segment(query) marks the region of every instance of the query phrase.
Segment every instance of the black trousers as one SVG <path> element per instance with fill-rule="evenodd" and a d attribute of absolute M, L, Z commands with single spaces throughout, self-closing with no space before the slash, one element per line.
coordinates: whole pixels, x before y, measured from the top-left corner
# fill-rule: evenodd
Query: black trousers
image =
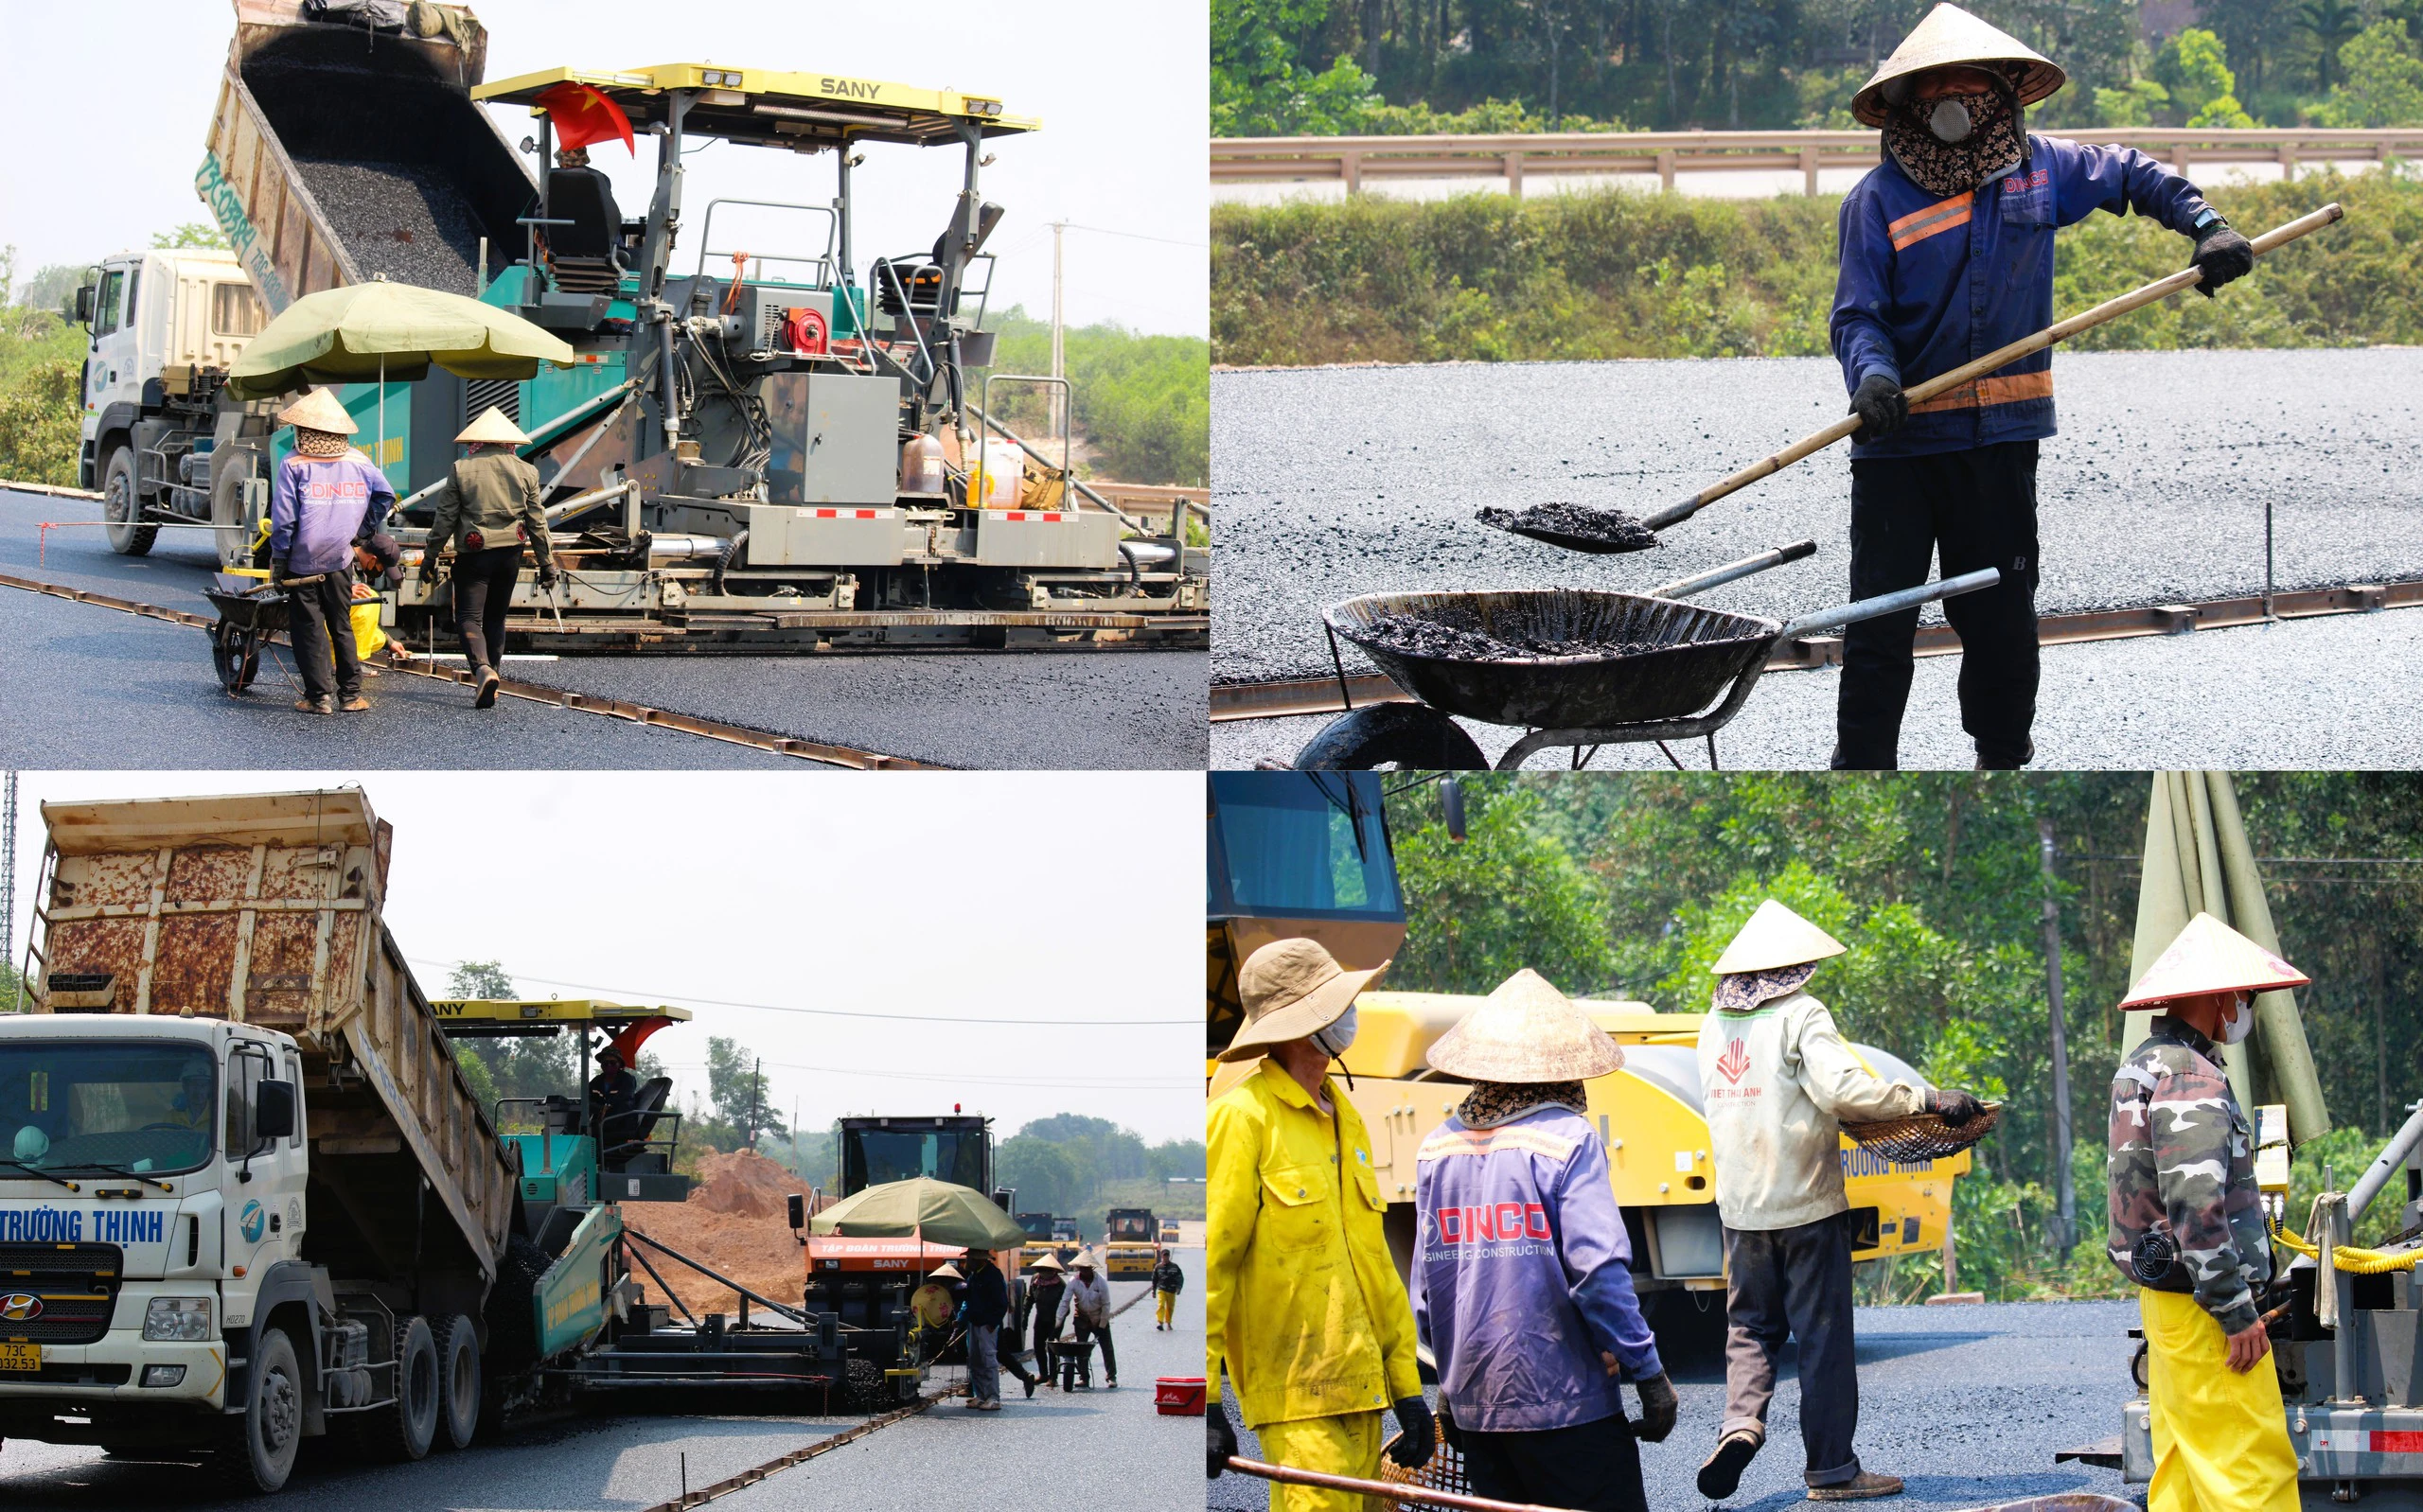
<path fill-rule="evenodd" d="M 360 694 L 363 677 L 350 620 L 354 573 L 347 568 L 322 574 L 318 582 L 287 589 L 289 636 L 298 672 L 307 696 L 348 699 Z"/>
<path fill-rule="evenodd" d="M 1466 1472 L 1474 1494 L 1494 1500 L 1541 1504 L 1582 1512 L 1647 1512 L 1636 1441 L 1631 1427 L 1620 1412 L 1593 1422 L 1563 1428 L 1526 1432 L 1459 1431 Z"/>
<path fill-rule="evenodd" d="M 522 547 L 518 544 L 462 554 L 455 558 L 451 578 L 455 622 L 471 672 L 497 669 L 504 649 L 506 624 L 512 594 L 521 565 Z"/>
<path fill-rule="evenodd" d="M 1812 1223 L 1770 1231 L 1724 1230 L 1727 1265 L 1726 1403 L 1719 1435 L 1748 1428 L 1762 1437 L 1776 1380 L 1775 1357 L 1789 1335 L 1798 1343 L 1799 1422 L 1806 1453 L 1805 1480 L 1813 1488 L 1854 1480 L 1861 1468 L 1853 1445 L 1858 1415 L 1849 1215 L 1840 1214 Z"/>
<path fill-rule="evenodd" d="M 2038 442 L 2027 440 L 1923 456 L 1859 459 L 1852 462 L 1850 592 L 1856 600 L 1920 585 L 1938 552 L 1943 578 L 1993 566 L 2004 575 L 1996 587 L 1943 601 L 1944 613 L 1963 644 L 1958 692 L 1963 728 L 1973 739 L 1982 765 L 2013 767 L 2026 761 L 2040 677 L 2034 593 L 2038 583 L 2036 494 Z M 1913 676 L 1913 647 L 1918 609 L 1851 624 L 1845 632 L 1833 768 L 1892 769 L 1898 764 L 1898 738 Z"/>
<path fill-rule="evenodd" d="M 1106 1322 L 1099 1326 L 1088 1323 L 1082 1315 L 1072 1314 L 1071 1338 L 1080 1344 L 1092 1337 L 1099 1340 L 1106 1380 L 1115 1380 L 1118 1372 L 1110 1325 Z"/>

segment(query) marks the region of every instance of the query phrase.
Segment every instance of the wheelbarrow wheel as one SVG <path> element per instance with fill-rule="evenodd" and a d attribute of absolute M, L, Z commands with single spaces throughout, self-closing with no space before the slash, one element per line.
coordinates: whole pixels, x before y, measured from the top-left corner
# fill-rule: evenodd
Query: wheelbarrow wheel
<path fill-rule="evenodd" d="M 252 683 L 257 671 L 258 632 L 222 621 L 212 629 L 211 640 L 214 666 L 223 690 L 231 694 L 240 694 Z"/>
<path fill-rule="evenodd" d="M 1371 769 L 1388 765 L 1406 769 L 1487 770 L 1490 764 L 1470 735 L 1448 715 L 1426 705 L 1394 702 L 1369 705 L 1351 711 L 1333 721 L 1299 751 L 1293 765 L 1298 769 Z"/>

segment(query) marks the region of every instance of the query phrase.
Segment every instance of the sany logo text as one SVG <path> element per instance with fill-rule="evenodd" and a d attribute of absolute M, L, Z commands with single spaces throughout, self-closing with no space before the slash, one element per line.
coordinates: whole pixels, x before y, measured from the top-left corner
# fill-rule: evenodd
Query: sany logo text
<path fill-rule="evenodd" d="M 1510 1202 L 1485 1205 L 1441 1208 L 1437 1216 L 1441 1241 L 1450 1244 L 1520 1239 L 1551 1239 L 1554 1236 L 1546 1209 L 1541 1204 Z"/>

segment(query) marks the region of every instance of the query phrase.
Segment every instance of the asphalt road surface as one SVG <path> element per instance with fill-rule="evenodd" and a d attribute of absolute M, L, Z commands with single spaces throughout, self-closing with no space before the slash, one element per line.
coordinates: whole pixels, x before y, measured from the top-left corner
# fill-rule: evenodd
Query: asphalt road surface
<path fill-rule="evenodd" d="M 416 1465 L 361 1467 L 312 1451 L 274 1503 L 217 1501 L 187 1462 L 112 1460 L 94 1449 L 11 1441 L 0 1450 L 0 1504 L 17 1512 L 97 1512 L 101 1509 L 277 1506 L 283 1512 L 551 1512 L 551 1508 L 638 1508 L 674 1500 L 685 1469 L 693 1490 L 843 1431 L 862 1417 L 775 1415 L 764 1416 L 597 1416 L 533 1425 L 464 1451 L 439 1450 Z M 1193 1315 L 1176 1334 L 1156 1334 L 1147 1299 L 1112 1325 L 1123 1369 L 1120 1390 L 1020 1398 L 1009 1378 L 1001 1414 L 977 1414 L 947 1400 L 714 1504 L 736 1508 L 967 1509 L 1112 1504 L 1150 1512 L 1194 1505 L 1191 1469 L 1200 1420 L 1154 1415 L 1152 1380 L 1157 1374 L 1201 1374 L 1201 1295 L 1197 1283 L 1181 1295 Z M 956 1367 L 936 1371 L 929 1392 L 954 1386 L 964 1373 Z M 1199 1283 L 1200 1251 L 1180 1253 L 1192 1281 Z M 1144 1290 L 1141 1283 L 1113 1282 L 1115 1303 Z"/>
<path fill-rule="evenodd" d="M 2404 609 L 2044 648 L 2035 736 L 2038 767 L 2123 769 L 2156 766 L 2226 769 L 2423 767 L 2423 723 L 2414 717 L 2418 687 L 2413 668 L 2423 665 L 2423 610 Z M 1822 769 L 1831 751 L 1840 671 L 1823 670 L 1768 673 L 1717 740 L 1718 760 L 1727 768 Z M 1919 659 L 1902 730 L 1900 761 L 1904 767 L 1959 768 L 1974 762 L 1973 745 L 1960 727 L 1956 690 L 1959 656 Z M 1326 723 L 1326 716 L 1229 722 L 1212 727 L 1212 761 L 1218 767 L 1246 767 L 1265 757 L 1286 762 Z M 1667 769 L 1667 759 L 1654 745 L 1602 746 L 1587 764 L 1591 770 Z M 1522 734 L 1518 730 L 1466 721 L 1463 725 L 1493 762 Z M 1707 746 L 1694 740 L 1671 747 L 1686 765 L 1706 767 Z M 1530 769 L 1565 766 L 1573 753 L 1559 747 L 1531 757 Z"/>
<path fill-rule="evenodd" d="M 1859 1309 L 1857 1317 L 1861 1415 L 1855 1445 L 1864 1468 L 1903 1477 L 1907 1491 L 1883 1504 L 1900 1512 L 1944 1512 L 2068 1491 L 2128 1495 L 2117 1471 L 2054 1462 L 2054 1454 L 2117 1433 L 2122 1404 L 2132 1390 L 2127 1375 L 2133 1302 Z M 1668 1363 L 1681 1401 L 1677 1428 L 1664 1443 L 1640 1445 L 1648 1505 L 1659 1509 L 1706 1507 L 1694 1486 L 1695 1471 L 1715 1445 L 1724 1395 L 1722 1363 L 1712 1357 Z M 1725 1507 L 1763 1512 L 1806 1505 L 1797 1380 L 1789 1345 L 1769 1416 L 1769 1440 Z M 1265 1483 L 1231 1473 L 1211 1484 L 1209 1506 L 1225 1512 L 1261 1512 Z M 1247 1458 L 1258 1454 L 1250 1435 L 1241 1434 Z M 1637 1398 L 1627 1390 L 1628 1413 L 1638 1417 Z"/>
<path fill-rule="evenodd" d="M 285 765 L 717 767 L 810 765 L 733 745 L 507 699 L 490 713 L 469 710 L 468 691 L 391 675 L 371 683 L 372 713 L 327 721 L 292 712 L 284 651 L 265 662 L 251 696 L 231 700 L 218 693 L 202 631 L 0 588 L 0 686 L 10 705 L 35 713 L 0 733 L 0 763 L 31 766 Z M 760 730 L 956 766 L 1065 768 L 1199 768 L 1206 763 L 1204 653 L 1112 649 L 723 657 L 601 657 L 507 660 L 510 676 Z M 208 615 L 203 597 L 215 559 L 208 532 L 163 530 L 148 557 L 115 556 L 97 528 L 53 531 L 43 547 L 37 521 L 97 519 L 96 501 L 0 490 L 0 571 Z"/>
<path fill-rule="evenodd" d="M 1647 514 L 1837 419 L 1845 410 L 1839 369 L 1830 359 L 1439 365 L 1214 373 L 1212 448 L 1224 537 L 1212 674 L 1219 683 L 1325 676 L 1330 664 L 1318 607 L 1371 591 L 1554 586 L 1636 589 L 1805 537 L 1820 543 L 1814 557 L 1707 592 L 1707 604 L 1784 618 L 1848 598 L 1848 450 L 1840 445 L 1720 501 L 1671 531 L 1655 552 L 1587 557 L 1482 527 L 1471 519 L 1476 506 L 1565 500 Z M 2260 591 L 2267 501 L 2274 511 L 2274 574 L 2282 589 L 2423 574 L 2423 475 L 2410 462 L 2423 439 L 2423 348 L 2055 354 L 2061 433 L 2043 443 L 2039 483 L 2043 610 L 2071 611 Z M 2366 663 L 2300 671 L 2343 691 L 2404 670 Z M 2177 700 L 2210 699 L 2214 685 L 2183 682 Z"/>

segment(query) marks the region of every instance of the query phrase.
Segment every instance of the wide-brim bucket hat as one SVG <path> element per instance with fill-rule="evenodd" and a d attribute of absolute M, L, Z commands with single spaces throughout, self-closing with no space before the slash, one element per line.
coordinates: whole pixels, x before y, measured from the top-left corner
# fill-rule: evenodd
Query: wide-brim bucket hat
<path fill-rule="evenodd" d="M 525 444 L 530 438 L 496 406 L 490 406 L 453 438 L 459 444 Z"/>
<path fill-rule="evenodd" d="M 330 391 L 324 387 L 315 389 L 278 413 L 279 423 L 302 429 L 350 436 L 359 431 L 359 424 Z"/>
<path fill-rule="evenodd" d="M 1232 1063 L 1265 1053 L 1269 1046 L 1303 1039 L 1341 1019 L 1369 983 L 1388 968 L 1388 961 L 1367 971 L 1344 970 L 1326 948 L 1311 939 L 1296 938 L 1267 943 L 1251 953 L 1239 973 L 1240 998 L 1247 1019 L 1245 1027 L 1216 1060 Z"/>
<path fill-rule="evenodd" d="M 1856 119 L 1870 127 L 1883 127 L 1901 93 L 1915 75 L 1936 68 L 1963 65 L 1985 67 L 2011 79 L 2021 108 L 2049 97 L 2067 81 L 2063 69 L 2008 34 L 1953 4 L 1938 4 L 1900 44 L 1852 99 L 1851 110 Z"/>
<path fill-rule="evenodd" d="M 1720 976 L 1769 971 L 1813 962 L 1848 953 L 1846 945 L 1772 897 L 1764 901 L 1724 950 L 1711 969 Z"/>
<path fill-rule="evenodd" d="M 1477 1081 L 1533 1084 L 1588 1080 L 1610 1073 L 1625 1064 L 1621 1049 L 1583 1010 L 1533 970 L 1525 967 L 1495 989 L 1481 1004 L 1432 1045 L 1425 1058 L 1431 1068 L 1442 1074 Z"/>
<path fill-rule="evenodd" d="M 2258 993 L 2309 985 L 2310 978 L 2273 953 L 2205 912 L 2197 914 L 2116 1006 L 2121 1011 L 2137 1010 L 2188 996 L 2223 992 L 2246 991 Z"/>

